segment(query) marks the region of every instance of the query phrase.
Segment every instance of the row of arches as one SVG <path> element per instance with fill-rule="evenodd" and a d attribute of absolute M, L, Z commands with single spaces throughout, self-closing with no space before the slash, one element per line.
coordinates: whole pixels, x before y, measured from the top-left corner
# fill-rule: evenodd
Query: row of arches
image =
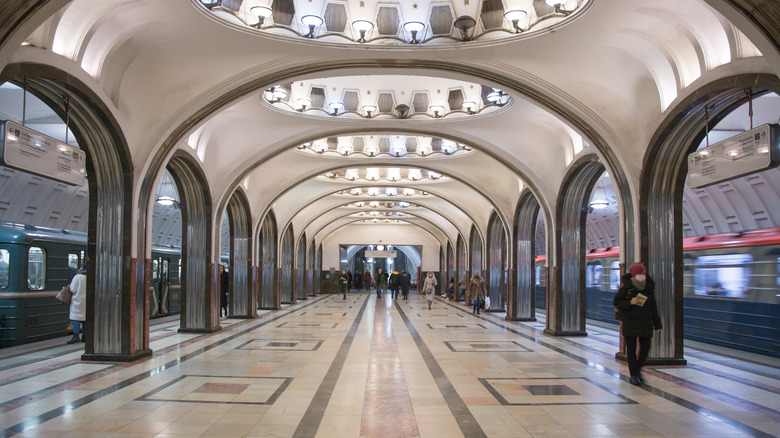
<path fill-rule="evenodd" d="M 447 257 L 442 264 L 459 273 L 466 272 L 487 271 L 495 308 L 506 308 L 510 318 L 533 318 L 533 283 L 534 235 L 539 211 L 549 221 L 547 245 L 554 257 L 548 269 L 548 331 L 558 335 L 580 335 L 584 330 L 583 282 L 584 254 L 584 207 L 599 175 L 606 171 L 616 176 L 622 201 L 624 261 L 646 259 L 662 294 L 659 300 L 669 303 L 664 316 L 671 326 L 655 354 L 671 359 L 682 358 L 679 300 L 674 299 L 681 289 L 681 270 L 654 270 L 653 266 L 677 265 L 682 256 L 679 208 L 685 174 L 683 159 L 706 133 L 703 121 L 705 110 L 714 121 L 745 101 L 743 89 L 746 84 L 762 92 L 779 90 L 777 77 L 766 75 L 745 75 L 712 82 L 685 100 L 659 129 L 645 157 L 638 202 L 633 202 L 622 172 L 616 171 L 613 160 L 589 154 L 570 166 L 554 212 L 545 209 L 531 189 L 521 195 L 511 229 L 495 213 L 488 226 L 486 246 L 479 232 L 470 233 L 468 246 L 460 236 L 454 247 L 446 241 Z M 89 88 L 63 72 L 44 65 L 14 64 L 4 70 L 2 80 L 24 80 L 30 90 L 64 117 L 63 96 L 69 96 L 72 129 L 86 153 L 90 200 L 88 257 L 94 262 L 90 285 L 93 299 L 88 302 L 88 331 L 93 338 L 87 347 L 87 357 L 125 360 L 148 354 L 148 302 L 149 260 L 137 261 L 148 253 L 147 219 L 153 184 L 163 167 L 169 169 L 180 191 L 184 224 L 182 239 L 183 262 L 182 277 L 188 288 L 182 302 L 182 331 L 210 331 L 219 330 L 215 277 L 213 218 L 215 211 L 204 174 L 193 157 L 178 149 L 168 160 L 160 158 L 141 179 L 137 215 L 133 218 L 132 195 L 136 176 L 122 131 Z M 290 226 L 279 237 L 271 211 L 254 232 L 249 202 L 240 190 L 235 190 L 224 206 L 230 220 L 232 283 L 235 297 L 231 302 L 231 313 L 251 318 L 256 307 L 273 308 L 316 294 L 321 255 L 303 233 L 297 239 Z M 634 237 L 633 208 L 639 208 L 638 237 Z M 257 235 L 257 263 L 253 263 L 253 237 Z M 673 245 L 653 245 L 649 242 L 677 242 Z M 136 226 L 136 242 L 130 241 Z"/>

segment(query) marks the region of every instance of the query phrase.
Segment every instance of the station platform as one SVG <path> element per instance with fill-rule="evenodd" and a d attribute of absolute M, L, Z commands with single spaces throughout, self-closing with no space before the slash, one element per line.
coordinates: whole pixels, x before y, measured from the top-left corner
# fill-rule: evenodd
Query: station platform
<path fill-rule="evenodd" d="M 153 356 L 133 363 L 81 362 L 82 344 L 66 345 L 64 339 L 0 350 L 0 436 L 49 437 L 469 437 L 780 437 L 780 359 L 686 341 L 686 367 L 647 366 L 644 370 L 645 383 L 639 388 L 629 384 L 627 366 L 613 357 L 618 348 L 617 325 L 589 323 L 587 337 L 563 338 L 544 335 L 544 314 L 535 322 L 508 322 L 500 312 L 473 315 L 470 307 L 438 297 L 429 311 L 425 298 L 414 291 L 407 301 L 365 292 L 314 297 L 276 311 L 264 311 L 254 320 L 222 319 L 223 331 L 205 335 L 177 333 L 178 317 L 154 322 L 151 334 Z"/>

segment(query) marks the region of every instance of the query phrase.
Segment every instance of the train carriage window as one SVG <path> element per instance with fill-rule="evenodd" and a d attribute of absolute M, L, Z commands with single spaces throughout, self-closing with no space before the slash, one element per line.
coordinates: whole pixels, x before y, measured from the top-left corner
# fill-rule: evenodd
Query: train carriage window
<path fill-rule="evenodd" d="M 610 286 L 610 290 L 617 291 L 620 287 L 620 268 L 619 261 L 614 261 L 610 263 L 610 271 L 609 276 Z"/>
<path fill-rule="evenodd" d="M 589 264 L 586 268 L 586 287 L 594 287 L 598 288 L 601 286 L 602 266 L 601 264 Z"/>
<path fill-rule="evenodd" d="M 68 278 L 70 282 L 76 274 L 80 265 L 79 260 L 79 255 L 76 253 L 68 253 Z"/>
<path fill-rule="evenodd" d="M 157 279 L 159 276 L 159 264 L 157 259 L 153 259 L 152 261 L 152 265 L 151 269 L 152 273 L 152 279 Z"/>
<path fill-rule="evenodd" d="M 535 285 L 537 286 L 541 286 L 541 265 L 536 265 L 535 268 Z"/>
<path fill-rule="evenodd" d="M 179 258 L 178 263 L 178 276 L 179 280 L 181 278 L 182 266 L 182 260 L 183 259 Z"/>
<path fill-rule="evenodd" d="M 45 285 L 46 277 L 45 279 L 46 271 L 46 253 L 42 248 L 36 247 L 31 247 L 28 252 L 28 288 L 31 290 L 43 290 Z"/>
<path fill-rule="evenodd" d="M 9 251 L 5 249 L 0 249 L 0 290 L 3 290 L 7 288 L 9 284 L 10 268 L 9 269 L 10 262 L 10 258 Z"/>
<path fill-rule="evenodd" d="M 723 254 L 721 255 L 710 255 L 697 257 L 694 266 L 694 293 L 698 295 L 722 297 L 734 297 L 738 298 L 746 296 L 751 274 L 752 255 L 746 254 Z"/>

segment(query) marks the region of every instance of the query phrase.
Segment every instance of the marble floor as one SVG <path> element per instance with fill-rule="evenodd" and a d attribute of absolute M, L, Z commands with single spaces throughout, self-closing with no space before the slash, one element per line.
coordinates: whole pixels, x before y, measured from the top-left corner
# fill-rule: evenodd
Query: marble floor
<path fill-rule="evenodd" d="M 613 358 L 619 343 L 615 326 L 588 324 L 588 338 L 561 338 L 544 335 L 544 314 L 535 322 L 507 322 L 500 313 L 473 315 L 469 307 L 437 298 L 430 311 L 422 297 L 414 292 L 407 301 L 354 293 L 345 300 L 333 295 L 315 297 L 276 311 L 265 311 L 254 320 L 223 319 L 223 331 L 206 335 L 177 333 L 178 320 L 158 321 L 151 330 L 153 357 L 129 364 L 81 362 L 82 344 L 66 345 L 64 339 L 0 350 L 0 436 L 44 437 L 502 437 L 780 437 L 780 360 L 686 341 L 687 367 L 647 366 L 643 387 L 629 385 L 626 365 Z"/>

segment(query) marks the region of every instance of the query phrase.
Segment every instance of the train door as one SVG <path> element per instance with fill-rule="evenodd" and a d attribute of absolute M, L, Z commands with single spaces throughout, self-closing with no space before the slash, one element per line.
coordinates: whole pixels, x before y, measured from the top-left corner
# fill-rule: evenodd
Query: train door
<path fill-rule="evenodd" d="M 70 283 L 77 273 L 85 259 L 85 252 L 82 250 L 69 250 L 68 255 L 68 285 Z"/>

